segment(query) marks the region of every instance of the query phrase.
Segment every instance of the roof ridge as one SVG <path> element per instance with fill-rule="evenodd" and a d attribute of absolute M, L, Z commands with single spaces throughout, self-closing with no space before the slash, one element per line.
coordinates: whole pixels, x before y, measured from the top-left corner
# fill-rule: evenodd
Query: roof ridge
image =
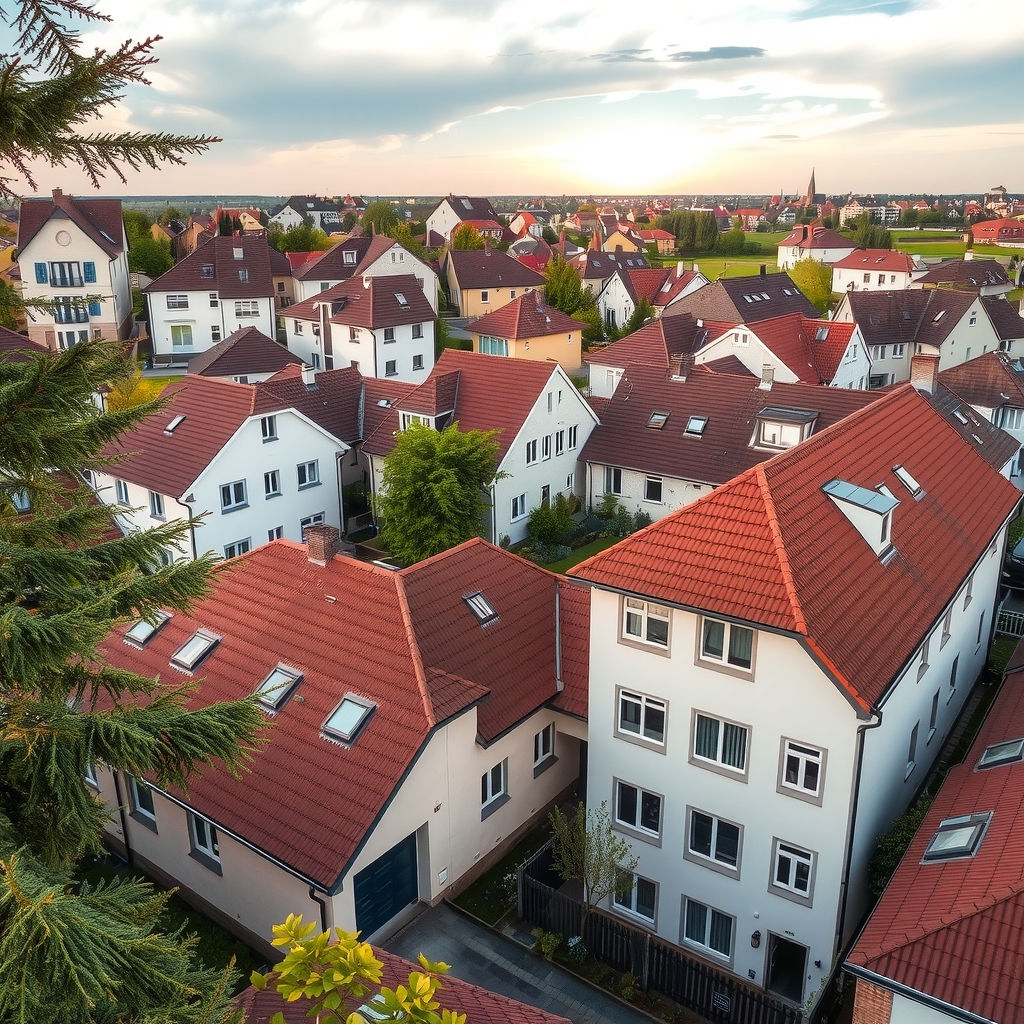
<path fill-rule="evenodd" d="M 413 662 L 417 684 L 419 690 L 428 727 L 433 728 L 436 724 L 436 718 L 428 690 L 425 668 L 414 629 L 411 612 L 404 584 L 404 578 L 398 573 L 393 574 L 400 609 L 409 644 L 410 654 Z"/>
<path fill-rule="evenodd" d="M 786 591 L 789 597 L 798 633 L 808 635 L 807 625 L 797 590 L 789 559 L 781 533 L 774 501 L 762 463 L 754 467 L 754 472 L 764 503 L 769 526 Z"/>

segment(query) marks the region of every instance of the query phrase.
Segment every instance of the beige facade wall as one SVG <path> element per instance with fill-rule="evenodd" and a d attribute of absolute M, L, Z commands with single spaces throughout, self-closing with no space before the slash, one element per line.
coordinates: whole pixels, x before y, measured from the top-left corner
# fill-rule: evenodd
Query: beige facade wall
<path fill-rule="evenodd" d="M 450 294 L 453 302 L 457 304 L 461 316 L 479 316 L 500 308 L 522 294 L 533 291 L 532 287 L 521 288 L 497 287 L 485 289 L 459 289 L 457 283 L 453 285 L 454 275 L 450 274 L 449 279 Z M 454 292 L 450 291 L 453 286 Z"/>
<path fill-rule="evenodd" d="M 567 371 L 572 372 L 578 370 L 582 364 L 581 330 L 577 330 L 528 339 L 508 339 L 509 357 L 528 360 L 557 362 Z M 480 353 L 480 334 L 473 334 L 473 350 Z"/>

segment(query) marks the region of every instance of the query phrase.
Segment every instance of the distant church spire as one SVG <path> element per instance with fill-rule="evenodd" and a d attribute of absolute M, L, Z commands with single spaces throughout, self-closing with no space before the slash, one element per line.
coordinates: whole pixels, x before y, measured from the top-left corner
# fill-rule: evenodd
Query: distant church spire
<path fill-rule="evenodd" d="M 808 206 L 813 205 L 816 192 L 816 188 L 814 168 L 812 166 L 812 170 L 807 192 L 804 201 L 804 206 Z"/>

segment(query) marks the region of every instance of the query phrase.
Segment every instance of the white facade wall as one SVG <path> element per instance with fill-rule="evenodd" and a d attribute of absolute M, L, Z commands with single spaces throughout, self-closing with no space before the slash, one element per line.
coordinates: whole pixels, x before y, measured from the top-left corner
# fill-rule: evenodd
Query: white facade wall
<path fill-rule="evenodd" d="M 119 527 L 125 533 L 137 532 L 156 526 L 189 518 L 189 508 L 175 500 L 175 496 L 160 492 L 156 492 L 161 497 L 164 513 L 162 517 L 153 515 L 149 488 L 120 478 L 127 492 L 127 499 L 132 511 L 115 516 Z M 95 490 L 99 499 L 106 504 L 117 504 L 116 482 L 118 478 L 116 467 L 111 473 L 93 472 Z M 167 549 L 167 557 L 172 561 L 193 558 L 190 542 L 186 540 L 180 550 Z"/>
<path fill-rule="evenodd" d="M 615 495 L 619 503 L 632 514 L 642 510 L 651 516 L 652 521 L 657 521 L 714 489 L 711 484 L 680 479 L 653 473 L 648 473 L 627 469 L 620 469 L 621 479 L 621 492 Z M 589 506 L 595 507 L 600 504 L 606 492 L 606 469 L 611 468 L 603 464 L 587 463 L 587 501 Z M 655 502 L 645 499 L 645 485 L 648 477 L 662 481 L 662 502 Z"/>
<path fill-rule="evenodd" d="M 615 274 L 607 282 L 598 296 L 597 302 L 602 321 L 606 325 L 614 328 L 621 329 L 626 325 L 635 308 L 633 301 L 619 275 Z"/>
<path fill-rule="evenodd" d="M 625 367 L 617 367 L 595 363 L 589 363 L 589 383 L 591 396 L 597 398 L 611 398 L 624 372 Z"/>
<path fill-rule="evenodd" d="M 286 231 L 299 226 L 303 223 L 303 217 L 290 206 L 285 205 L 278 213 L 269 218 L 269 225 L 277 226 Z"/>
<path fill-rule="evenodd" d="M 889 1024 L 953 1024 L 962 1020 L 959 1016 L 955 1017 L 944 1013 L 939 1010 L 894 992 Z"/>
<path fill-rule="evenodd" d="M 941 345 L 939 371 L 959 365 L 986 352 L 998 350 L 1000 346 L 1000 340 L 980 300 L 974 302 Z"/>
<path fill-rule="evenodd" d="M 413 338 L 413 324 L 398 325 L 393 328 L 394 340 L 385 340 L 385 327 L 373 330 L 336 323 L 328 323 L 332 340 L 334 368 L 341 368 L 356 363 L 363 376 L 386 377 L 420 385 L 426 379 L 434 365 L 434 320 L 418 324 L 421 333 L 419 338 Z M 418 368 L 413 366 L 417 356 L 419 360 Z M 394 362 L 393 371 L 387 364 Z"/>
<path fill-rule="evenodd" d="M 239 300 L 219 297 L 216 279 L 210 278 L 210 289 L 202 291 L 176 292 L 148 292 L 147 296 L 150 318 L 150 331 L 155 356 L 185 357 L 205 351 L 237 330 L 247 327 L 255 327 L 269 338 L 277 337 L 273 295 L 250 300 Z M 191 329 L 191 346 L 174 345 L 174 327 L 187 327 Z M 238 302 L 246 303 L 256 301 L 256 316 L 239 316 Z M 168 308 L 168 295 L 186 295 L 187 308 Z"/>
<path fill-rule="evenodd" d="M 444 199 L 428 217 L 426 221 L 426 230 L 428 235 L 432 231 L 449 240 L 454 229 L 458 227 L 462 219 L 452 206 L 448 199 Z"/>
<path fill-rule="evenodd" d="M 780 270 L 787 270 L 792 268 L 795 263 L 803 259 L 813 259 L 818 262 L 830 265 L 843 259 L 854 251 L 856 247 L 852 243 L 849 247 L 835 248 L 803 248 L 799 246 L 779 246 L 778 250 L 777 265 Z"/>
<path fill-rule="evenodd" d="M 409 274 L 413 274 L 436 315 L 438 311 L 439 281 L 437 273 L 426 263 L 404 248 L 401 244 L 396 242 L 390 249 L 364 268 L 362 272 L 362 277 L 382 277 Z"/>
<path fill-rule="evenodd" d="M 874 270 L 868 264 L 861 268 L 844 268 L 834 267 L 832 277 L 832 291 L 838 293 L 848 291 L 892 291 L 909 289 L 913 278 L 909 271 L 888 271 Z"/>
<path fill-rule="evenodd" d="M 285 310 L 282 314 L 285 326 L 286 342 L 288 350 L 302 359 L 305 364 L 319 370 L 327 369 L 322 341 L 322 325 L 318 321 L 299 319 L 289 316 Z"/>

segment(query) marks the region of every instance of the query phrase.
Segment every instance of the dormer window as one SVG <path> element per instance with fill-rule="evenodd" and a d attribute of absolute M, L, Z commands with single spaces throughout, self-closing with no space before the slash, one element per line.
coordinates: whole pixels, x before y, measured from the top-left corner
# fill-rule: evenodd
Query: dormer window
<path fill-rule="evenodd" d="M 801 426 L 797 424 L 758 420 L 757 445 L 763 447 L 786 449 L 798 444 L 803 438 L 803 432 Z"/>
<path fill-rule="evenodd" d="M 233 251 L 233 258 L 236 260 L 240 260 L 244 258 L 244 253 L 243 248 L 239 247 L 234 247 L 232 251 Z"/>
<path fill-rule="evenodd" d="M 356 252 L 353 250 L 345 250 L 343 253 L 343 265 L 355 266 L 356 262 Z"/>
<path fill-rule="evenodd" d="M 173 666 L 186 671 L 191 671 L 201 663 L 219 643 L 222 637 L 200 628 L 191 639 L 174 653 L 171 657 L 170 662 Z"/>
<path fill-rule="evenodd" d="M 132 625 L 126 632 L 124 638 L 134 644 L 140 647 L 144 646 L 162 627 L 171 617 L 170 613 L 160 610 L 153 615 L 153 622 L 142 618 Z"/>
<path fill-rule="evenodd" d="M 822 326 L 817 329 L 816 335 L 816 339 L 818 342 L 827 340 L 829 332 L 829 328 L 826 326 Z"/>
<path fill-rule="evenodd" d="M 260 684 L 256 692 L 256 699 L 266 710 L 275 711 L 284 704 L 302 678 L 302 673 L 279 663 Z"/>
<path fill-rule="evenodd" d="M 427 427 L 431 426 L 430 418 L 422 415 L 402 412 L 401 415 L 401 429 L 404 430 L 415 424 Z"/>
<path fill-rule="evenodd" d="M 498 618 L 497 613 L 481 592 L 477 592 L 464 597 L 463 599 L 472 611 L 479 621 L 481 625 L 486 625 Z"/>
<path fill-rule="evenodd" d="M 375 704 L 349 692 L 321 728 L 326 736 L 349 744 L 355 740 L 376 706 Z"/>
<path fill-rule="evenodd" d="M 940 822 L 938 829 L 926 848 L 922 859 L 923 863 L 969 858 L 977 853 L 992 817 L 991 812 L 961 816 L 947 819 Z"/>
<path fill-rule="evenodd" d="M 203 264 L 201 270 L 201 276 L 206 277 L 212 278 L 214 275 L 214 266 L 211 264 Z"/>
<path fill-rule="evenodd" d="M 651 414 L 647 424 L 648 428 L 660 430 L 663 429 L 669 418 L 669 413 L 654 411 Z"/>
<path fill-rule="evenodd" d="M 891 518 L 893 509 L 899 504 L 898 500 L 889 495 L 836 478 L 823 485 L 822 490 L 858 531 L 886 565 L 897 553 L 891 542 Z"/>
<path fill-rule="evenodd" d="M 923 489 L 913 476 L 902 465 L 898 465 L 892 468 L 894 474 L 907 489 L 915 499 L 919 499 L 923 494 Z"/>
<path fill-rule="evenodd" d="M 689 436 L 697 437 L 701 437 L 703 434 L 708 422 L 708 417 L 695 415 L 688 418 L 684 433 Z"/>

